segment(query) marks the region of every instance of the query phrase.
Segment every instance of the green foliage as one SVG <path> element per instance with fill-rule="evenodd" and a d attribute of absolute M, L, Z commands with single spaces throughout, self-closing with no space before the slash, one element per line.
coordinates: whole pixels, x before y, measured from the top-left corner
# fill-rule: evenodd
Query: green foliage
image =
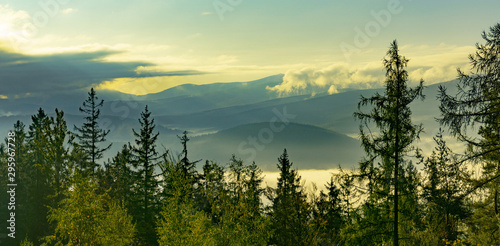
<path fill-rule="evenodd" d="M 26 237 L 26 238 L 22 240 L 24 241 L 21 241 L 20 246 L 34 246 L 34 244 Z"/>
<path fill-rule="evenodd" d="M 158 228 L 159 246 L 182 246 L 186 245 L 201 246 L 207 246 L 216 245 L 214 237 L 214 231 L 210 220 L 204 213 L 193 208 L 191 205 L 184 203 L 179 204 L 174 201 L 170 201 L 164 208 L 161 213 L 161 218 L 158 224 Z"/>
<path fill-rule="evenodd" d="M 383 62 L 386 71 L 385 92 L 368 98 L 362 97 L 355 115 L 361 122 L 360 136 L 366 155 L 358 170 L 343 170 L 326 184 L 325 189 L 311 194 L 309 203 L 298 172 L 292 168 L 286 149 L 278 159 L 279 176 L 277 188 L 262 189 L 263 173 L 255 163 L 247 164 L 233 155 L 226 166 L 207 160 L 200 175 L 196 169 L 196 162 L 188 160 L 187 131 L 179 138 L 183 148 L 181 156 L 160 155 L 156 149 L 159 134 L 147 106 L 139 119 L 140 131 L 133 130 L 135 142 L 126 146 L 104 165 L 105 170 L 98 169 L 96 162 L 110 146 L 100 147 L 109 131 L 100 128 L 98 122 L 103 101 L 98 99 L 92 88 L 80 111 L 86 114 L 85 122 L 75 135 L 68 130 L 63 112 L 56 109 L 55 116 L 50 117 L 40 108 L 32 118 L 28 130 L 20 120 L 14 123 L 17 184 L 16 209 L 17 239 L 6 242 L 10 245 L 102 245 L 393 245 L 496 245 L 500 240 L 500 123 L 500 58 L 500 22 L 482 35 L 486 43 L 476 45 L 477 52 L 470 56 L 472 71 L 469 75 L 459 71 L 458 95 L 449 96 L 444 88 L 440 88 L 442 118 L 439 122 L 468 147 L 462 159 L 446 145 L 441 129 L 434 139 L 437 145 L 431 155 L 424 159 L 415 143 L 424 127 L 412 123 L 410 103 L 422 97 L 422 80 L 416 88 L 408 88 L 407 59 L 400 55 L 397 43 L 393 42 Z M 0 179 L 7 178 L 7 143 L 0 143 Z M 469 163 L 479 163 L 480 173 L 469 172 Z M 420 161 L 425 165 L 420 174 L 414 166 L 414 161 Z M 3 206 L 0 216 L 3 226 L 7 213 Z M 9 198 L 4 192 L 0 197 L 0 202 L 6 204 Z M 270 206 L 264 206 L 262 198 L 266 194 Z M 3 181 L 0 188 L 8 189 Z"/>
<path fill-rule="evenodd" d="M 250 165 L 244 165 L 242 160 L 237 158 L 233 155 L 230 160 L 226 186 L 223 197 L 219 202 L 213 204 L 213 208 L 220 208 L 218 225 L 217 238 L 218 245 L 266 245 L 270 236 L 267 229 L 270 221 L 262 216 L 262 207 L 261 196 L 264 190 L 261 188 L 262 178 L 262 171 L 253 163 Z"/>
<path fill-rule="evenodd" d="M 340 189 L 334 184 L 333 176 L 330 182 L 325 186 L 326 192 L 320 190 L 319 197 L 313 196 L 312 207 L 312 213 L 311 224 L 315 233 L 314 237 L 314 241 L 318 242 L 319 245 L 331 245 L 339 243 L 341 241 L 340 230 L 344 224 L 343 211 L 341 205 Z"/>
<path fill-rule="evenodd" d="M 51 176 L 51 167 L 47 156 L 49 144 L 48 130 L 50 129 L 49 117 L 45 114 L 44 110 L 40 108 L 36 115 L 31 116 L 32 122 L 29 126 L 27 137 L 28 155 L 29 161 L 29 169 L 26 174 L 31 178 L 25 182 L 28 191 L 26 204 L 27 216 L 30 221 L 27 226 L 27 235 L 32 238 L 34 242 L 38 242 L 43 237 L 50 233 L 50 226 L 46 218 L 48 214 L 48 210 L 47 206 L 50 202 L 50 197 L 55 194 L 50 184 Z"/>
<path fill-rule="evenodd" d="M 111 200 L 107 194 L 97 194 L 96 191 L 97 186 L 96 182 L 85 178 L 81 179 L 77 178 L 71 189 L 66 192 L 67 198 L 63 199 L 59 207 L 51 209 L 50 213 L 48 217 L 50 221 L 56 224 L 55 233 L 45 238 L 45 245 L 132 245 L 135 231 L 131 218 L 124 209 Z"/>
<path fill-rule="evenodd" d="M 53 206 L 61 200 L 63 195 L 63 191 L 67 190 L 70 186 L 69 180 L 72 174 L 72 164 L 69 157 L 70 149 L 65 143 L 71 143 L 72 139 L 70 136 L 72 134 L 68 131 L 66 122 L 64 118 L 64 112 L 55 109 L 56 118 L 52 117 L 48 119 L 48 128 L 46 131 L 48 143 L 46 150 L 46 160 L 49 164 L 50 180 L 50 185 L 52 188 L 53 192 L 49 206 Z"/>
<path fill-rule="evenodd" d="M 133 204 L 132 196 L 132 192 L 134 185 L 134 171 L 132 170 L 131 157 L 132 159 L 131 152 L 127 145 L 124 145 L 121 151 L 112 159 L 110 163 L 106 164 L 106 169 L 104 173 L 104 186 L 109 190 L 108 194 L 115 200 L 121 205 L 119 206 L 130 208 Z"/>
<path fill-rule="evenodd" d="M 427 179 L 423 186 L 423 196 L 427 202 L 425 220 L 428 227 L 435 233 L 437 238 L 449 241 L 456 241 L 459 235 L 459 223 L 469 215 L 465 198 L 466 192 L 469 188 L 469 182 L 470 176 L 464 163 L 457 160 L 452 154 L 443 138 L 441 129 L 434 139 L 437 145 L 431 156 L 425 160 L 425 165 L 424 172 L 427 176 Z"/>

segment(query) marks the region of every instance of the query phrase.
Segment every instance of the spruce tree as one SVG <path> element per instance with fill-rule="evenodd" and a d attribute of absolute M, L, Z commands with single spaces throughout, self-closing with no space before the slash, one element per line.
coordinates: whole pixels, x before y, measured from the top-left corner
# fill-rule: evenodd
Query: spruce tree
<path fill-rule="evenodd" d="M 343 224 L 341 202 L 340 191 L 334 183 L 333 176 L 330 181 L 326 185 L 326 194 L 324 191 L 320 191 L 319 196 L 314 202 L 312 210 L 312 224 L 317 235 L 315 241 L 320 245 L 334 245 L 339 243 L 340 239 L 340 229 Z"/>
<path fill-rule="evenodd" d="M 178 136 L 178 137 L 181 142 L 183 148 L 181 156 L 182 156 L 181 160 L 182 168 L 183 173 L 186 179 L 190 179 L 193 183 L 195 183 L 197 178 L 196 169 L 195 171 L 197 161 L 191 162 L 188 157 L 188 153 L 187 142 L 190 140 L 188 136 L 188 132 L 184 131 L 182 136 Z"/>
<path fill-rule="evenodd" d="M 366 159 L 360 163 L 360 171 L 368 183 L 368 200 L 365 205 L 370 212 L 366 211 L 365 215 L 375 221 L 369 222 L 372 226 L 368 235 L 374 238 L 365 237 L 365 240 L 388 241 L 387 235 L 391 232 L 394 246 L 399 245 L 399 223 L 401 219 L 411 224 L 410 217 L 414 215 L 417 201 L 416 192 L 416 172 L 412 163 L 405 158 L 416 149 L 411 145 L 419 136 L 423 126 L 412 124 L 410 103 L 419 98 L 423 98 L 422 92 L 423 88 L 423 81 L 420 81 L 420 85 L 413 89 L 407 88 L 408 74 L 406 70 L 408 59 L 400 55 L 397 42 L 393 41 L 383 63 L 386 70 L 385 92 L 382 96 L 378 93 L 369 98 L 362 97 L 355 115 L 361 122 L 360 133 L 362 144 L 367 155 Z M 371 110 L 367 114 L 360 110 L 366 106 L 372 106 Z M 387 220 L 392 220 L 392 232 L 388 225 Z M 392 211 L 388 213 L 388 207 L 392 207 Z M 398 217 L 404 211 L 403 218 Z M 371 126 L 378 129 L 372 131 Z"/>
<path fill-rule="evenodd" d="M 51 170 L 50 164 L 47 157 L 49 141 L 47 132 L 50 127 L 49 124 L 49 119 L 41 107 L 37 112 L 37 114 L 32 116 L 32 122 L 29 126 L 27 138 L 27 143 L 29 150 L 28 154 L 30 161 L 30 169 L 29 173 L 30 179 L 25 185 L 29 188 L 28 196 L 27 211 L 30 222 L 28 225 L 28 233 L 34 240 L 36 242 L 49 233 L 51 228 L 47 220 L 49 200 L 49 196 L 53 194 L 50 183 Z"/>
<path fill-rule="evenodd" d="M 443 138 L 443 133 L 441 128 L 438 133 L 434 138 L 436 146 L 430 157 L 426 159 L 423 171 L 427 175 L 427 179 L 423 186 L 423 196 L 427 203 L 427 212 L 426 221 L 431 230 L 436 233 L 439 239 L 445 239 L 450 242 L 455 241 L 458 237 L 458 232 L 459 222 L 467 217 L 469 212 L 466 206 L 467 201 L 465 195 L 470 185 L 470 175 L 467 168 L 463 162 L 459 162 L 446 144 L 446 142 Z"/>
<path fill-rule="evenodd" d="M 48 121 L 47 138 L 48 141 L 46 157 L 50 168 L 50 184 L 54 193 L 51 197 L 51 206 L 56 206 L 63 196 L 63 192 L 70 187 L 69 181 L 71 173 L 71 166 L 69 160 L 70 147 L 66 145 L 71 142 L 70 138 L 71 134 L 67 128 L 66 122 L 64 118 L 64 112 L 57 109 L 55 109 L 56 117 L 50 117 Z"/>
<path fill-rule="evenodd" d="M 202 174 L 199 182 L 202 196 L 196 202 L 200 210 L 204 211 L 211 216 L 211 218 L 214 223 L 218 223 L 220 221 L 222 214 L 222 210 L 220 205 L 222 204 L 222 199 L 225 195 L 227 188 L 226 182 L 224 178 L 226 173 L 224 167 L 215 162 L 207 160 L 203 167 L 203 174 Z"/>
<path fill-rule="evenodd" d="M 132 204 L 132 192 L 134 185 L 134 172 L 132 169 L 132 154 L 130 149 L 128 145 L 124 145 L 121 151 L 116 154 L 116 155 L 107 166 L 105 173 L 106 179 L 108 183 L 110 196 L 121 206 L 129 209 Z"/>
<path fill-rule="evenodd" d="M 104 100 L 99 100 L 93 88 L 88 92 L 88 97 L 83 103 L 82 107 L 79 108 L 79 111 L 85 114 L 85 121 L 81 127 L 74 126 L 76 138 L 77 138 L 81 147 L 87 155 L 86 162 L 87 160 L 87 166 L 81 167 L 83 171 L 94 176 L 96 170 L 98 167 L 97 161 L 103 157 L 103 153 L 111 147 L 111 143 L 103 148 L 100 144 L 106 142 L 106 136 L 109 134 L 110 130 L 101 129 L 99 125 L 100 109 L 103 106 Z"/>
<path fill-rule="evenodd" d="M 156 144 L 159 134 L 154 132 L 155 128 L 154 119 L 151 118 L 151 113 L 146 105 L 144 112 L 142 112 L 139 121 L 141 128 L 139 132 L 132 130 L 135 138 L 135 145 L 129 145 L 131 152 L 131 157 L 133 165 L 136 171 L 136 179 L 135 192 L 136 196 L 133 215 L 137 226 L 139 245 L 157 245 L 157 238 L 155 230 L 155 223 L 157 215 L 159 212 L 159 203 L 158 199 L 159 189 L 159 181 L 156 179 L 155 168 L 158 164 L 159 156 L 156 150 Z"/>
<path fill-rule="evenodd" d="M 300 177 L 297 173 L 297 171 L 292 169 L 292 164 L 289 160 L 286 148 L 282 155 L 278 158 L 278 162 L 277 166 L 280 172 L 274 198 L 272 200 L 272 209 L 271 216 L 273 232 L 271 242 L 280 246 L 293 246 L 308 245 L 307 239 L 309 231 L 307 224 L 309 217 L 308 205 L 306 200 L 306 196 L 300 183 Z"/>
<path fill-rule="evenodd" d="M 467 192 L 471 194 L 482 194 L 485 189 L 488 195 L 476 203 L 475 213 L 482 214 L 489 225 L 485 225 L 482 233 L 486 231 L 486 236 L 490 240 L 478 241 L 483 244 L 490 244 L 497 243 L 500 238 L 500 229 L 498 217 L 500 212 L 500 113 L 500 23 L 497 23 L 481 35 L 485 42 L 484 44 L 476 44 L 476 52 L 469 55 L 470 66 L 471 70 L 468 74 L 459 69 L 458 74 L 457 93 L 453 95 L 448 94 L 446 88 L 441 86 L 439 97 L 441 103 L 440 108 L 442 116 L 439 120 L 442 125 L 446 126 L 455 137 L 467 145 L 467 151 L 465 156 L 461 161 L 480 164 L 481 173 L 473 183 L 473 187 Z"/>

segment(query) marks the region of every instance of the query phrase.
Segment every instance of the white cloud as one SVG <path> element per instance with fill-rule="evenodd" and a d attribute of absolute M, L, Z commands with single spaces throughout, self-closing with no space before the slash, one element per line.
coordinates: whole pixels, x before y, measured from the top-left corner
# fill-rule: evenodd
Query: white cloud
<path fill-rule="evenodd" d="M 6 111 L 2 109 L 0 109 L 0 117 L 4 117 L 15 116 L 19 114 L 14 112 L 8 111 Z"/>
<path fill-rule="evenodd" d="M 0 5 L 0 38 L 4 41 L 10 42 L 14 42 L 19 39 L 25 39 L 23 31 L 25 27 L 31 20 L 30 15 L 25 11 L 20 11 L 22 10 L 17 11 L 13 9 L 8 5 Z"/>
<path fill-rule="evenodd" d="M 285 75 L 281 84 L 267 89 L 278 92 L 282 95 L 297 94 L 302 94 L 314 92 L 326 92 L 330 94 L 337 93 L 345 89 L 364 89 L 382 87 L 385 79 L 385 72 L 381 62 L 373 62 L 362 66 L 343 63 L 337 63 L 322 67 L 310 66 L 305 66 L 301 68 L 288 70 Z M 410 59 L 407 70 L 409 74 L 410 83 L 423 79 L 426 85 L 452 80 L 457 77 L 456 69 L 459 67 L 467 71 L 468 55 L 474 51 L 474 46 L 457 46 L 442 44 L 435 46 L 415 46 L 407 45 L 400 48 L 400 54 Z"/>
<path fill-rule="evenodd" d="M 342 89 L 353 88 L 361 89 L 377 87 L 381 85 L 380 81 L 383 81 L 383 70 L 373 65 L 367 65 L 363 67 L 352 67 L 345 63 L 339 63 L 320 68 L 311 66 L 296 70 L 289 70 L 284 76 L 282 83 L 274 87 L 268 87 L 267 90 L 275 91 L 283 95 L 292 94 L 299 94 L 311 90 L 314 92 L 327 92 L 330 94 L 336 93 Z"/>

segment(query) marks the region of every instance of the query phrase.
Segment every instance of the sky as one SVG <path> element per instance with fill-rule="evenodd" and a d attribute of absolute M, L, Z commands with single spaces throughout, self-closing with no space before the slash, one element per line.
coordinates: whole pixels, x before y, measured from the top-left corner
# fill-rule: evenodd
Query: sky
<path fill-rule="evenodd" d="M 309 87 L 316 87 L 332 94 L 344 88 L 368 88 L 380 86 L 384 75 L 382 60 L 391 42 L 396 38 L 402 54 L 410 59 L 408 70 L 412 81 L 423 79 L 428 84 L 456 79 L 456 68 L 468 69 L 468 54 L 474 52 L 474 44 L 482 42 L 481 33 L 499 21 L 500 0 L 473 1 L 387 0 L 330 0 L 277 0 L 273 1 L 253 0 L 82 0 L 0 0 L 0 99 L 27 97 L 39 93 L 53 93 L 78 90 L 85 91 L 92 87 L 140 95 L 158 92 L 183 83 L 203 84 L 218 82 L 237 82 L 250 81 L 277 74 L 284 74 L 283 84 L 267 89 L 285 94 L 299 91 Z"/>

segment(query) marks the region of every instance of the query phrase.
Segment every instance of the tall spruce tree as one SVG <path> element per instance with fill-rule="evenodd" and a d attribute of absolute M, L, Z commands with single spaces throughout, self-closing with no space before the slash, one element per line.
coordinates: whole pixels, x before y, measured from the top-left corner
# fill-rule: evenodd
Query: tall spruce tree
<path fill-rule="evenodd" d="M 278 162 L 277 166 L 280 171 L 277 187 L 275 192 L 275 196 L 272 200 L 272 210 L 271 214 L 272 226 L 274 230 L 271 240 L 272 243 L 281 246 L 294 246 L 307 245 L 310 243 L 307 241 L 309 232 L 307 223 L 309 218 L 308 206 L 305 195 L 300 183 L 300 177 L 296 170 L 291 169 L 292 164 L 289 160 L 286 148 L 282 155 L 278 158 Z"/>
<path fill-rule="evenodd" d="M 29 149 L 28 154 L 30 161 L 30 169 L 29 173 L 30 179 L 25 185 L 27 186 L 29 191 L 28 196 L 29 200 L 27 204 L 27 212 L 30 222 L 28 225 L 28 235 L 36 242 L 49 233 L 51 228 L 47 220 L 49 200 L 48 197 L 53 194 L 50 183 L 50 164 L 47 157 L 49 141 L 47 132 L 50 128 L 49 123 L 49 118 L 41 107 L 35 115 L 31 116 L 32 122 L 29 126 L 27 138 L 27 144 Z"/>
<path fill-rule="evenodd" d="M 137 224 L 138 240 L 138 245 L 157 245 L 157 236 L 155 230 L 155 224 L 156 218 L 159 212 L 159 202 L 158 198 L 159 190 L 159 182 L 156 178 L 155 172 L 155 168 L 158 164 L 160 156 L 156 150 L 156 144 L 159 134 L 154 132 L 155 128 L 154 119 L 151 118 L 151 113 L 146 105 L 144 112 L 142 112 L 139 121 L 141 128 L 139 132 L 132 130 L 135 138 L 135 145 L 129 145 L 133 166 L 136 170 L 136 178 L 135 193 L 136 195 L 134 212 L 133 213 L 134 219 Z"/>
<path fill-rule="evenodd" d="M 69 159 L 70 147 L 66 144 L 71 142 L 71 134 L 67 128 L 67 124 L 64 118 L 64 112 L 57 109 L 55 110 L 56 116 L 54 117 L 50 117 L 48 121 L 47 138 L 48 141 L 46 157 L 50 168 L 50 183 L 53 193 L 51 197 L 51 206 L 55 207 L 63 197 L 63 192 L 70 187 L 69 181 L 71 173 L 70 168 L 71 170 Z"/>
<path fill-rule="evenodd" d="M 423 126 L 412 124 L 410 105 L 415 99 L 422 98 L 423 81 L 420 81 L 420 85 L 413 89 L 407 88 L 408 74 L 406 70 L 408 59 L 400 55 L 397 42 L 393 41 L 383 63 L 386 70 L 385 91 L 384 95 L 376 94 L 369 98 L 362 97 L 355 115 L 361 122 L 360 133 L 362 144 L 367 155 L 366 159 L 360 163 L 360 170 L 364 178 L 368 181 L 369 197 L 366 206 L 374 213 L 372 217 L 375 221 L 370 222 L 373 231 L 369 233 L 373 241 L 388 241 L 387 237 L 378 235 L 387 235 L 391 232 L 386 220 L 392 220 L 392 240 L 394 246 L 399 245 L 399 223 L 401 219 L 408 220 L 414 214 L 412 210 L 417 202 L 416 193 L 416 172 L 412 163 L 404 158 L 416 149 L 411 145 L 419 136 Z M 360 110 L 366 106 L 372 106 L 370 112 L 365 113 Z M 404 212 L 404 218 L 399 218 L 400 212 Z M 401 210 L 400 201 L 407 204 L 401 204 L 405 206 Z M 388 207 L 392 207 L 392 213 L 388 213 Z M 374 126 L 379 130 L 370 130 Z"/>
<path fill-rule="evenodd" d="M 111 147 L 111 143 L 103 148 L 100 144 L 106 142 L 106 136 L 109 134 L 110 130 L 101 129 L 99 125 L 100 109 L 103 106 L 104 100 L 99 100 L 94 89 L 92 87 L 88 95 L 88 97 L 83 103 L 82 107 L 78 110 L 87 116 L 84 117 L 85 121 L 81 127 L 73 126 L 76 132 L 76 136 L 79 141 L 79 144 L 87 155 L 87 166 L 81 167 L 86 173 L 94 175 L 98 166 L 97 161 L 103 157 L 103 153 Z"/>
<path fill-rule="evenodd" d="M 457 94 L 449 95 L 445 87 L 440 87 L 439 98 L 441 102 L 440 109 L 442 113 L 440 123 L 447 127 L 454 136 L 469 146 L 464 161 L 480 163 L 482 172 L 474 183 L 474 187 L 468 192 L 486 190 L 488 196 L 475 205 L 481 206 L 475 209 L 475 211 L 484 213 L 488 220 L 492 218 L 491 225 L 488 235 L 491 241 L 485 240 L 480 243 L 497 243 L 500 237 L 499 217 L 500 209 L 500 118 L 500 23 L 497 23 L 481 35 L 485 42 L 484 44 L 476 44 L 476 52 L 469 55 L 471 70 L 469 75 L 459 69 L 458 74 Z"/>

